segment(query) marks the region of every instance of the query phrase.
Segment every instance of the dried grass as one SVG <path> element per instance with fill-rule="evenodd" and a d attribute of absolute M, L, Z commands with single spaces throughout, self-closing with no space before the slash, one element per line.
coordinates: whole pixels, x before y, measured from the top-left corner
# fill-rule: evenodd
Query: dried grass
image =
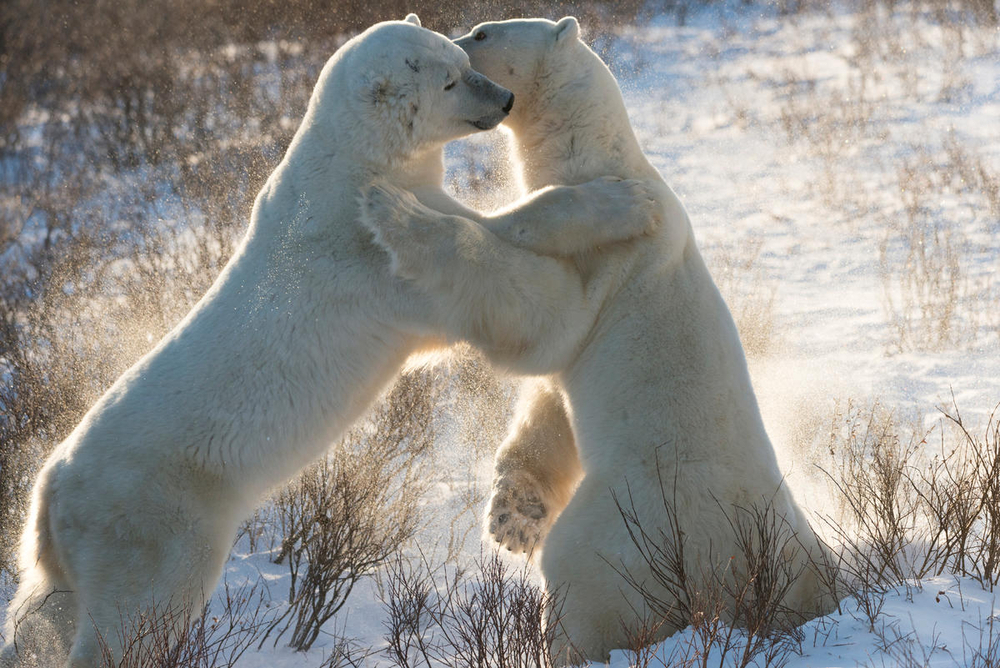
<path fill-rule="evenodd" d="M 411 539 L 419 527 L 421 497 L 428 487 L 430 455 L 436 437 L 433 414 L 438 392 L 431 372 L 419 372 L 403 376 L 388 395 L 371 412 L 366 425 L 353 430 L 328 456 L 305 471 L 294 483 L 278 493 L 274 502 L 280 549 L 273 561 L 287 564 L 289 571 L 288 607 L 269 624 L 261 644 L 273 633 L 275 644 L 290 630 L 289 646 L 307 652 L 319 636 L 323 627 L 344 605 L 357 582 L 370 575 Z"/>
<path fill-rule="evenodd" d="M 188 619 L 186 613 L 190 606 L 174 606 L 164 603 L 141 610 L 121 610 L 121 626 L 113 632 L 118 642 L 110 643 L 101 636 L 99 668 L 231 668 L 253 646 L 266 627 L 270 615 L 261 604 L 259 583 L 233 589 L 226 583 L 219 601 L 220 607 L 210 617 L 211 605 L 206 604 L 201 614 Z M 122 649 L 122 655 L 116 654 L 119 643 Z"/>
<path fill-rule="evenodd" d="M 559 605 L 534 584 L 526 567 L 516 570 L 506 564 L 498 553 L 494 552 L 476 562 L 475 575 L 467 576 L 460 568 L 431 568 L 424 558 L 410 559 L 400 556 L 383 575 L 381 593 L 387 616 L 385 639 L 387 643 L 386 657 L 391 665 L 401 668 L 431 668 L 438 665 L 458 665 L 473 668 L 548 668 L 552 666 L 549 653 L 558 618 Z"/>

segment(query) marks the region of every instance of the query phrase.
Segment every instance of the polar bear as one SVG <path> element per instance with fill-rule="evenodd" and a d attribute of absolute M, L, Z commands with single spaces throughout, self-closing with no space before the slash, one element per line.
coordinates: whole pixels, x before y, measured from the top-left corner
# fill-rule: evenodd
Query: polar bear
<path fill-rule="evenodd" d="M 617 82 L 600 58 L 579 39 L 579 23 L 569 16 L 556 23 L 541 18 L 483 23 L 455 42 L 469 53 L 471 64 L 513 91 L 519 102 L 505 122 L 511 131 L 523 181 L 529 189 L 584 182 L 604 173 L 644 181 L 657 195 L 665 222 L 648 241 L 576 256 L 593 322 L 585 338 L 551 329 L 552 339 L 525 341 L 526 349 L 547 345 L 561 350 L 554 367 L 535 366 L 534 373 L 553 375 L 523 394 L 513 430 L 498 452 L 489 525 L 498 542 L 520 552 L 544 537 L 539 561 L 547 592 L 563 598 L 553 656 L 557 661 L 608 660 L 610 649 L 625 647 L 651 611 L 638 590 L 644 588 L 669 604 L 676 591 L 655 580 L 634 533 L 638 522 L 649 537 L 684 535 L 683 564 L 690 577 L 709 577 L 713 569 L 746 569 L 731 522 L 737 514 L 770 507 L 773 520 L 795 539 L 782 554 L 791 572 L 800 572 L 783 600 L 794 618 L 828 611 L 832 603 L 810 563 L 828 554 L 787 488 L 760 416 L 735 324 L 698 251 L 689 219 L 679 200 L 644 156 L 631 128 Z M 374 187 L 366 194 L 365 221 L 392 257 L 395 270 L 448 308 L 463 309 L 488 268 L 494 289 L 501 290 L 519 274 L 483 262 L 480 247 L 492 234 L 472 221 L 431 211 L 399 189 Z M 532 304 L 524 303 L 520 319 L 540 318 Z M 656 631 L 661 638 L 676 630 L 669 620 Z M 575 342 L 567 351 L 564 336 Z"/>
<path fill-rule="evenodd" d="M 20 554 L 21 582 L 9 610 L 4 664 L 55 666 L 66 659 L 73 668 L 92 668 L 98 661 L 98 631 L 119 655 L 122 618 L 156 606 L 172 609 L 181 624 L 214 588 L 240 522 L 267 492 L 319 457 L 394 377 L 409 354 L 445 343 L 440 324 L 503 357 L 526 356 L 542 364 L 551 346 L 533 353 L 524 343 L 549 338 L 545 331 L 585 331 L 589 317 L 581 276 L 570 261 L 512 249 L 507 243 L 542 251 L 565 248 L 565 230 L 577 240 L 573 252 L 634 237 L 657 225 L 654 198 L 643 183 L 610 177 L 578 187 L 544 189 L 500 214 L 481 217 L 453 201 L 442 189 L 442 146 L 449 140 L 496 126 L 511 111 L 512 94 L 471 69 L 467 55 L 445 37 L 426 30 L 412 14 L 406 21 L 379 23 L 342 46 L 323 68 L 303 120 L 284 157 L 255 200 L 246 236 L 212 287 L 193 309 L 158 345 L 118 379 L 46 461 L 35 485 Z M 503 260 L 517 266 L 517 303 L 495 299 L 485 284 L 474 315 L 435 310 L 435 303 L 389 274 L 387 257 L 357 220 L 360 189 L 377 178 L 417 191 L 425 202 L 476 217 L 504 243 Z M 518 319 L 526 302 L 538 317 L 528 322 Z"/>

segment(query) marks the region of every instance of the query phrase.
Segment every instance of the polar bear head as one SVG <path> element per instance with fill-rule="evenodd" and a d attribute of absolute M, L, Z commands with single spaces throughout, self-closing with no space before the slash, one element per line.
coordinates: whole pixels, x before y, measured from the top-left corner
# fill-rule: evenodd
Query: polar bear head
<path fill-rule="evenodd" d="M 513 105 L 514 95 L 471 68 L 467 54 L 444 36 L 421 27 L 416 15 L 411 14 L 404 20 L 379 23 L 349 41 L 327 62 L 309 105 L 316 123 L 328 125 L 341 142 L 346 137 L 375 161 L 406 159 L 429 149 L 439 148 L 446 142 L 478 131 L 491 129 L 504 120 Z"/>
<path fill-rule="evenodd" d="M 454 41 L 469 55 L 471 66 L 491 79 L 511 90 L 519 101 L 516 116 L 530 112 L 522 106 L 522 101 L 530 101 L 539 95 L 544 82 L 555 82 L 560 86 L 569 85 L 583 73 L 580 66 L 596 57 L 580 40 L 579 22 L 573 17 L 566 17 L 557 22 L 544 19 L 519 19 L 479 24 L 466 35 Z"/>

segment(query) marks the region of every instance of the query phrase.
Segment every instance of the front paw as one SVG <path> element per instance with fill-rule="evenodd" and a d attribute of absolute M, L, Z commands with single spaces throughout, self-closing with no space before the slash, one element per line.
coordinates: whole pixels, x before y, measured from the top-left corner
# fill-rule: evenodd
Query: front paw
<path fill-rule="evenodd" d="M 646 180 L 634 179 L 622 179 L 617 177 L 605 176 L 579 186 L 592 203 L 595 221 L 602 225 L 614 225 L 608 229 L 608 241 L 620 241 L 655 232 L 663 224 L 664 208 L 655 186 Z"/>
<path fill-rule="evenodd" d="M 531 553 L 542 541 L 552 523 L 551 504 L 547 502 L 545 490 L 532 474 L 522 471 L 511 471 L 500 476 L 494 482 L 487 517 L 488 532 L 497 543 L 515 553 Z"/>
<path fill-rule="evenodd" d="M 387 183 L 379 182 L 362 189 L 360 198 L 361 222 L 375 234 L 377 239 L 387 233 L 396 233 L 409 226 L 409 221 L 421 208 L 420 203 L 412 193 Z"/>
<path fill-rule="evenodd" d="M 363 189 L 360 200 L 360 222 L 373 234 L 375 243 L 382 247 L 389 255 L 391 272 L 402 278 L 414 278 L 417 264 L 411 256 L 418 249 L 413 245 L 414 237 L 412 221 L 421 211 L 421 204 L 411 193 L 386 183 L 375 183 Z"/>

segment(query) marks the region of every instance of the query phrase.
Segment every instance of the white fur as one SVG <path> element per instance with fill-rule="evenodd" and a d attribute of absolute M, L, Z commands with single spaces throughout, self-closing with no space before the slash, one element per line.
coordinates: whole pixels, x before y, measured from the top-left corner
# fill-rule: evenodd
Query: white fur
<path fill-rule="evenodd" d="M 608 660 L 610 649 L 628 646 L 628 633 L 650 612 L 639 595 L 615 571 L 626 572 L 670 601 L 670 594 L 652 582 L 649 568 L 630 538 L 614 497 L 635 514 L 651 537 L 667 529 L 663 497 L 674 506 L 686 538 L 686 566 L 695 578 L 739 555 L 728 519 L 737 509 L 770 504 L 816 559 L 826 554 L 785 485 L 760 416 L 735 325 L 696 247 L 690 222 L 679 200 L 640 151 L 615 80 L 601 60 L 580 39 L 576 19 L 518 20 L 479 25 L 457 43 L 469 52 L 472 64 L 513 91 L 519 101 L 506 123 L 512 129 L 524 181 L 529 188 L 580 183 L 603 173 L 644 181 L 657 196 L 666 223 L 648 241 L 578 256 L 591 322 L 589 332 L 561 331 L 551 338 L 525 340 L 525 350 L 554 349 L 555 368 L 524 360 L 516 368 L 527 373 L 553 373 L 554 388 L 534 388 L 520 407 L 513 431 L 498 452 L 489 529 L 508 549 L 527 550 L 543 539 L 540 564 L 549 593 L 565 596 L 554 654 L 559 661 Z M 409 277 L 446 306 L 468 305 L 468 289 L 486 280 L 502 295 L 518 270 L 504 271 L 500 260 L 489 265 L 490 273 L 479 276 L 483 247 L 498 252 L 489 232 L 459 218 L 441 218 L 411 205 L 408 223 L 388 212 L 380 216 L 382 228 L 397 225 L 388 248 Z M 784 601 L 792 610 L 810 615 L 827 605 L 814 572 L 805 571 Z M 539 316 L 525 299 L 520 319 L 527 322 Z M 795 568 L 805 565 L 805 554 L 788 554 Z M 675 630 L 667 624 L 658 629 L 660 638 Z"/>
<path fill-rule="evenodd" d="M 441 343 L 438 323 L 450 318 L 460 336 L 504 352 L 563 328 L 576 330 L 586 309 L 580 276 L 570 262 L 514 251 L 523 276 L 513 282 L 520 290 L 545 294 L 534 304 L 547 314 L 529 323 L 515 318 L 515 305 L 489 302 L 490 311 L 477 321 L 435 312 L 435 304 L 387 273 L 386 255 L 358 223 L 360 188 L 378 179 L 414 190 L 426 201 L 476 216 L 442 192 L 442 147 L 445 142 L 501 121 L 510 94 L 471 70 L 465 53 L 443 37 L 424 29 L 413 14 L 407 20 L 376 25 L 341 48 L 324 67 L 302 123 L 285 156 L 255 200 L 247 235 L 213 286 L 181 323 L 107 391 L 44 465 L 36 483 L 20 554 L 22 583 L 9 609 L 4 664 L 29 665 L 31 653 L 54 646 L 41 665 L 54 666 L 70 651 L 70 666 L 92 668 L 98 659 L 94 624 L 116 651 L 121 618 L 152 606 L 180 608 L 182 619 L 200 606 L 217 582 L 239 524 L 269 488 L 280 485 L 321 454 L 395 376 L 409 354 Z M 648 230 L 652 203 L 642 183 L 602 178 L 587 187 L 548 189 L 484 223 L 515 243 L 520 235 L 545 244 L 534 232 L 582 217 L 571 213 L 580 198 L 601 200 L 581 244 L 610 242 Z"/>

